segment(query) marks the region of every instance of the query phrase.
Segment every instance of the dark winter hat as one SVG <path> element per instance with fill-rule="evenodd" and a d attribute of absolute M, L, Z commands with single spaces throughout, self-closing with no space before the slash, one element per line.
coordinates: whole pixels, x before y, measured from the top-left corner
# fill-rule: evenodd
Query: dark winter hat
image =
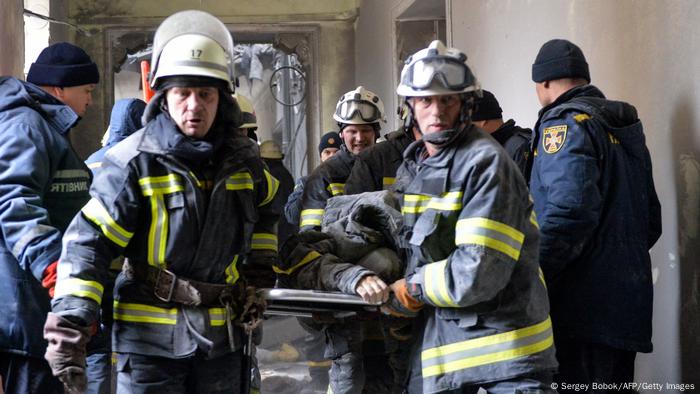
<path fill-rule="evenodd" d="M 332 131 L 327 133 L 322 136 L 318 148 L 320 155 L 324 149 L 329 148 L 335 148 L 340 149 L 341 145 L 341 140 L 337 131 Z"/>
<path fill-rule="evenodd" d="M 36 61 L 31 65 L 27 77 L 27 81 L 36 85 L 49 86 L 67 87 L 91 84 L 95 84 L 99 82 L 99 72 L 97 66 L 83 49 L 69 43 L 61 42 L 52 45 L 42 50 Z"/>
<path fill-rule="evenodd" d="M 502 110 L 496 98 L 491 92 L 482 89 L 482 97 L 474 99 L 474 109 L 471 118 L 474 121 L 478 121 L 496 119 L 502 118 Z"/>
<path fill-rule="evenodd" d="M 554 39 L 545 43 L 541 48 L 532 67 L 532 78 L 534 82 L 541 82 L 555 80 L 565 78 L 585 78 L 590 84 L 590 79 L 589 68 L 583 53 L 579 47 L 567 40 L 559 39 Z"/>

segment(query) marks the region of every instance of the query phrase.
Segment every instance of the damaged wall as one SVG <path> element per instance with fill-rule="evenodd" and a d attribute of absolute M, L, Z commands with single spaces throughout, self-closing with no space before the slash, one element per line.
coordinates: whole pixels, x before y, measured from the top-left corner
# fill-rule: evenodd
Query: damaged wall
<path fill-rule="evenodd" d="M 67 20 L 90 32 L 91 36 L 69 31 L 70 40 L 83 47 L 94 58 L 101 70 L 105 69 L 108 59 L 106 30 L 115 28 L 130 28 L 153 29 L 166 17 L 175 12 L 187 9 L 198 9 L 212 13 L 229 25 L 307 26 L 318 29 L 318 44 L 315 56 L 323 61 L 318 63 L 319 86 L 317 107 L 310 109 L 313 113 L 307 121 L 315 123 L 318 134 L 310 136 L 309 146 L 316 144 L 321 133 L 336 126 L 331 118 L 337 98 L 346 90 L 352 88 L 354 73 L 354 52 L 345 48 L 354 48 L 353 26 L 357 11 L 357 2 L 353 0 L 340 0 L 329 2 L 319 2 L 311 0 L 288 1 L 284 0 L 266 1 L 264 8 L 259 1 L 249 0 L 232 2 L 179 0 L 169 1 L 134 2 L 127 0 L 73 0 L 62 2 Z M 95 104 L 75 131 L 73 140 L 77 142 L 76 150 L 83 157 L 98 148 L 100 139 L 107 125 L 112 97 L 112 75 L 105 75 L 94 95 Z M 309 158 L 317 160 L 317 156 L 310 153 Z"/>
<path fill-rule="evenodd" d="M 522 126 L 533 127 L 539 108 L 531 75 L 531 66 L 541 45 L 551 38 L 568 38 L 582 48 L 590 66 L 592 80 L 609 98 L 627 101 L 635 105 L 644 124 L 648 146 L 652 156 L 657 191 L 662 204 L 663 236 L 652 250 L 655 290 L 653 336 L 654 352 L 637 357 L 637 381 L 691 383 L 700 388 L 700 311 L 700 240 L 697 235 L 700 218 L 700 133 L 698 126 L 700 119 L 700 38 L 695 25 L 700 16 L 700 3 L 693 0 L 662 2 L 653 0 L 585 1 L 568 0 L 516 1 L 447 0 L 452 44 L 465 51 L 483 87 L 494 92 L 503 107 L 505 117 L 514 117 Z"/>

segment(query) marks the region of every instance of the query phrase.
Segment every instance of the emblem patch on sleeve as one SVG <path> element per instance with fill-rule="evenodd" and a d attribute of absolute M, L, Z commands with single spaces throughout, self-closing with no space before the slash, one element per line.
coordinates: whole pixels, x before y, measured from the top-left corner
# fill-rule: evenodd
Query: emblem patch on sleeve
<path fill-rule="evenodd" d="M 551 154 L 558 152 L 564 144 L 566 138 L 567 130 L 567 125 L 562 125 L 558 126 L 549 127 L 545 128 L 543 134 L 543 147 L 546 153 Z"/>

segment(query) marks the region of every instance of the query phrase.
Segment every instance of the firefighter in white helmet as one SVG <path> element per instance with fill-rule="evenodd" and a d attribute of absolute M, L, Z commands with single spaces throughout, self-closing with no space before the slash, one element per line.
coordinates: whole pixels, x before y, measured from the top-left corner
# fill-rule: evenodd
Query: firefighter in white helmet
<path fill-rule="evenodd" d="M 269 232 L 274 236 L 275 213 L 270 207 L 279 183 L 265 169 L 251 140 L 239 136 L 240 110 L 233 98 L 233 39 L 223 23 L 208 13 L 193 10 L 179 12 L 165 19 L 155 33 L 151 82 L 156 93 L 145 111 L 145 127 L 105 154 L 101 171 L 90 192 L 92 197 L 68 228 L 59 264 L 55 300 L 44 331 L 50 345 L 46 356 L 55 373 L 72 388 L 81 389 L 84 375 L 84 344 L 97 318 L 109 262 L 123 254 L 126 263 L 115 284 L 113 344 L 117 357 L 117 391 L 126 393 L 165 392 L 243 392 L 248 384 L 250 367 L 243 356 L 244 332 L 240 327 L 254 319 L 261 306 L 250 295 L 252 289 L 246 287 L 248 272 L 269 271 L 271 267 L 242 265 L 255 242 L 274 242 L 274 237 L 255 238 L 252 229 L 261 222 L 272 223 Z"/>
<path fill-rule="evenodd" d="M 479 94 L 479 86 L 466 61 L 466 55 L 455 48 L 447 48 L 439 41 L 433 41 L 429 46 L 410 57 L 403 68 L 397 92 L 408 106 L 413 123 L 423 135 L 422 140 L 414 142 L 404 154 L 405 162 L 399 170 L 396 185 L 403 197 L 402 206 L 404 225 L 408 227 L 408 265 L 405 278 L 392 284 L 392 297 L 384 309 L 390 314 L 417 315 L 418 330 L 408 388 L 408 393 L 476 393 L 480 387 L 492 393 L 549 392 L 556 364 L 546 288 L 538 263 L 538 229 L 526 183 L 518 168 L 496 141 L 471 123 L 470 113 L 474 96 Z"/>

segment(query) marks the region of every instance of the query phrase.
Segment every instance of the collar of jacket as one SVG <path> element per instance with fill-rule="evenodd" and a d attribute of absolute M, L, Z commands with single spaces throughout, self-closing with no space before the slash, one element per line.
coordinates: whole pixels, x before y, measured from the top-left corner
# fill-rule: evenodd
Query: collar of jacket
<path fill-rule="evenodd" d="M 576 97 L 584 96 L 589 97 L 594 97 L 605 98 L 604 94 L 598 88 L 593 85 L 588 84 L 575 87 L 560 95 L 555 101 L 544 107 L 539 111 L 538 117 L 540 118 L 550 110 L 562 104 L 571 100 Z"/>
<path fill-rule="evenodd" d="M 515 129 L 515 122 L 512 118 L 502 125 L 490 135 L 499 142 L 502 146 L 505 145 L 506 141 L 515 134 L 516 130 Z"/>
<path fill-rule="evenodd" d="M 37 112 L 57 131 L 64 136 L 70 129 L 76 125 L 80 118 L 71 108 L 37 86 L 28 82 L 22 81 L 13 77 L 2 77 L 0 80 L 0 111 L 20 107 L 28 107 L 33 109 Z"/>

